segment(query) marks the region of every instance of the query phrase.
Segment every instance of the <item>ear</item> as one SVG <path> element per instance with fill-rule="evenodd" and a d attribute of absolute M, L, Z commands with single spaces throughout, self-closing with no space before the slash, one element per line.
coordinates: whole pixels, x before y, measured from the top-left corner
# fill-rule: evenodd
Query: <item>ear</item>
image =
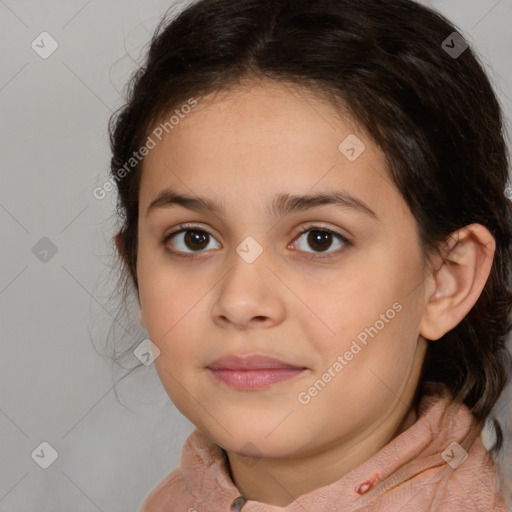
<path fill-rule="evenodd" d="M 471 224 L 451 234 L 444 250 L 444 255 L 438 268 L 431 273 L 427 279 L 426 286 L 425 307 L 420 326 L 419 334 L 429 340 L 436 340 L 457 326 L 472 308 L 477 301 L 489 276 L 492 266 L 496 244 L 492 234 L 481 224 Z"/>

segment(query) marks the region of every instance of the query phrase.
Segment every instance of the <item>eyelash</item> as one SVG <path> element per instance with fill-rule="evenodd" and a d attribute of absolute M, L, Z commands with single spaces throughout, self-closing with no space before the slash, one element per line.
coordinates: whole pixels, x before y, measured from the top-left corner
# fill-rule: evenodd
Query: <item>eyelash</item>
<path fill-rule="evenodd" d="M 167 242 L 175 235 L 188 231 L 198 231 L 204 233 L 213 238 L 216 237 L 207 230 L 197 225 L 181 224 L 177 227 L 178 229 L 167 234 L 162 238 L 161 243 L 167 252 L 168 252 L 173 256 L 188 259 L 194 258 L 203 251 L 197 251 L 189 253 L 182 252 L 171 249 L 167 246 Z M 313 225 L 303 228 L 294 240 L 299 239 L 302 235 L 311 231 L 318 231 L 328 233 L 340 239 L 344 246 L 349 247 L 352 245 L 349 240 L 338 232 L 326 227 Z M 323 259 L 333 257 L 331 256 L 314 256 L 313 259 Z"/>

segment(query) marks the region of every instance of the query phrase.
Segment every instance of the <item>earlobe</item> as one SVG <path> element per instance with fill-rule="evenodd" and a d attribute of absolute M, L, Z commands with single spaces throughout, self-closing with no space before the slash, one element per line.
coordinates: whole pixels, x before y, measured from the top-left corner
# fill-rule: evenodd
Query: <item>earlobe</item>
<path fill-rule="evenodd" d="M 493 237 L 485 227 L 479 224 L 470 224 L 452 234 L 447 242 L 442 261 L 427 279 L 430 286 L 425 287 L 429 294 L 425 298 L 425 307 L 419 334 L 429 340 L 437 340 L 460 323 L 477 301 L 485 285 L 491 270 L 496 245 Z"/>

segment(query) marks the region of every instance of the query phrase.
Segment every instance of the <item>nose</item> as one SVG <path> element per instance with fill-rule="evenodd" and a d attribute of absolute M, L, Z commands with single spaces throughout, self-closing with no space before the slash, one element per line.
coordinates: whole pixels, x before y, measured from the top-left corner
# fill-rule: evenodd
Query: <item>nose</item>
<path fill-rule="evenodd" d="M 286 312 L 284 300 L 285 289 L 267 265 L 266 259 L 261 255 L 253 262 L 249 263 L 235 253 L 230 262 L 231 266 L 218 288 L 212 307 L 212 317 L 215 324 L 224 328 L 231 326 L 240 330 L 262 327 L 266 328 L 278 325 L 284 320 Z"/>

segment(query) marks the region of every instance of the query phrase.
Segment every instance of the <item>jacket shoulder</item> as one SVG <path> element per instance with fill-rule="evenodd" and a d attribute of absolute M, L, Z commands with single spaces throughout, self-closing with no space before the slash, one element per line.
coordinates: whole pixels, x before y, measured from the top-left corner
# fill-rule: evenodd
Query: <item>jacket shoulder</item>
<path fill-rule="evenodd" d="M 191 498 L 182 476 L 181 472 L 179 468 L 175 468 L 153 489 L 145 499 L 139 508 L 137 512 L 172 512 L 171 504 L 179 503 L 182 508 L 184 503 Z"/>

